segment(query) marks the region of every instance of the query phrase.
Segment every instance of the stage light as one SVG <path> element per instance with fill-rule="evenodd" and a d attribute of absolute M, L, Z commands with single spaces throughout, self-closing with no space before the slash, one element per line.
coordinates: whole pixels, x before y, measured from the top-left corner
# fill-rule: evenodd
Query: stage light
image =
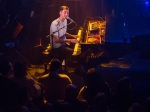
<path fill-rule="evenodd" d="M 150 3 L 148 1 L 144 3 L 147 5 Z"/>

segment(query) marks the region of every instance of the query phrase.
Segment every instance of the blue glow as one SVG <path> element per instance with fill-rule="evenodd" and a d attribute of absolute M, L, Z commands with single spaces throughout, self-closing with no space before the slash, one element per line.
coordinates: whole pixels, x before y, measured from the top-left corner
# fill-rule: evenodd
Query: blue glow
<path fill-rule="evenodd" d="M 148 3 L 150 2 L 146 2 L 146 5 L 150 4 Z"/>
<path fill-rule="evenodd" d="M 125 26 L 126 26 L 125 22 L 124 25 Z"/>

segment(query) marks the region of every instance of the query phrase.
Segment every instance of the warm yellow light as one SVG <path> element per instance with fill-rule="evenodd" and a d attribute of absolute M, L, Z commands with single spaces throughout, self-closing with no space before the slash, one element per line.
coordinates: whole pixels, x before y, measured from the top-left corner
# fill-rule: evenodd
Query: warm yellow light
<path fill-rule="evenodd" d="M 47 48 L 50 48 L 50 46 L 47 46 Z"/>

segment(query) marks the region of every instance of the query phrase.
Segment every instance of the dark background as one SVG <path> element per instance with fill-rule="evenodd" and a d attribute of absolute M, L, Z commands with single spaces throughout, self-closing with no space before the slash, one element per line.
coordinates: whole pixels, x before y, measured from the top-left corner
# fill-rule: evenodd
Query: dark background
<path fill-rule="evenodd" d="M 49 43 L 49 38 L 46 38 L 47 35 L 49 35 L 49 30 L 51 22 L 55 19 L 59 17 L 59 10 L 60 6 L 65 5 L 66 5 L 70 8 L 70 12 L 69 16 L 77 23 L 77 27 L 73 30 L 68 30 L 68 32 L 73 34 L 77 34 L 79 28 L 83 26 L 85 18 L 90 17 L 100 17 L 106 20 L 106 42 L 109 41 L 113 42 L 114 41 L 119 41 L 123 42 L 125 37 L 128 42 L 129 42 L 131 37 L 133 37 L 141 35 L 145 35 L 149 34 L 150 30 L 150 3 L 148 4 L 150 1 L 142 0 L 6 0 L 6 4 L 4 8 L 6 13 L 6 16 L 8 24 L 7 24 L 3 22 L 5 27 L 1 27 L 1 31 L 0 36 L 2 40 L 1 42 L 5 40 L 8 41 L 12 41 L 12 40 L 12 35 L 17 25 L 15 24 L 20 23 L 23 27 L 23 28 L 19 33 L 17 37 L 13 40 L 17 40 L 18 46 L 19 51 L 23 52 L 27 52 L 34 47 L 40 44 L 41 43 L 43 47 L 47 46 Z M 68 25 L 68 29 L 74 28 L 74 24 Z M 31 11 L 35 11 L 32 17 L 30 17 Z M 112 10 L 114 10 L 114 15 L 112 15 Z M 3 46 L 2 45 L 0 50 L 1 50 Z M 148 44 L 150 43 L 145 43 Z"/>
<path fill-rule="evenodd" d="M 99 16 L 105 19 L 105 18 L 107 14 L 111 14 L 113 9 L 114 9 L 115 15 L 119 16 L 124 15 L 125 21 L 128 25 L 126 29 L 127 29 L 128 33 L 126 36 L 129 37 L 137 33 L 133 31 L 134 34 L 130 34 L 131 30 L 133 30 L 135 26 L 136 27 L 141 26 L 141 24 L 145 24 L 142 29 L 150 31 L 150 24 L 149 20 L 150 12 L 150 7 L 148 3 L 147 5 L 145 0 L 60 0 L 10 0 L 6 0 L 6 9 L 7 17 L 10 13 L 12 21 L 15 17 L 15 21 L 17 21 L 23 25 L 24 34 L 29 40 L 33 41 L 39 38 L 43 38 L 45 40 L 46 35 L 50 34 L 49 33 L 49 27 L 52 21 L 57 18 L 59 17 L 59 9 L 61 5 L 67 5 L 70 9 L 70 17 L 79 25 L 73 30 L 72 30 L 67 31 L 76 35 L 79 28 L 79 27 L 83 26 L 84 21 L 86 17 L 99 17 Z M 33 17 L 30 17 L 31 10 L 35 12 L 34 13 Z M 70 28 L 74 27 L 73 25 L 69 25 Z"/>

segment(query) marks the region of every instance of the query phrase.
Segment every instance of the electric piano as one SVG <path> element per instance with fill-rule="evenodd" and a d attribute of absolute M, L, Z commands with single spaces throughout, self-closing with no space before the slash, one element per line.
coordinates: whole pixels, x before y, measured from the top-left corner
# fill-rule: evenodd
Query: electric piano
<path fill-rule="evenodd" d="M 84 59 L 86 58 L 86 63 L 89 63 L 90 60 L 92 60 L 92 62 L 102 63 L 105 62 L 109 62 L 110 60 L 119 58 L 119 57 L 124 55 L 129 51 L 129 47 L 131 46 L 126 46 L 125 43 L 121 42 L 123 43 L 107 42 L 106 40 L 106 36 L 105 38 L 106 33 L 110 33 L 106 31 L 106 27 L 109 28 L 107 21 L 103 19 L 100 17 L 90 17 L 85 19 L 83 26 L 80 30 L 79 28 L 78 34 L 80 37 L 78 41 L 79 41 L 79 44 L 75 44 L 73 55 L 73 56 L 80 55 L 80 56 L 83 55 L 85 56 Z"/>
<path fill-rule="evenodd" d="M 91 17 L 93 18 L 86 18 L 84 22 L 83 28 L 79 29 L 78 34 L 80 38 L 78 38 L 79 44 L 75 44 L 74 49 L 73 56 L 78 55 L 86 50 L 88 50 L 90 46 L 91 49 L 93 45 L 93 47 L 95 46 L 104 44 L 105 40 L 105 26 L 106 22 L 101 18 L 93 17 L 95 18 Z"/>
<path fill-rule="evenodd" d="M 85 19 L 83 27 L 78 30 L 78 34 L 80 38 L 78 38 L 79 43 L 77 44 L 75 44 L 74 49 L 73 56 L 82 55 L 82 54 L 86 55 L 86 59 L 93 57 L 93 58 L 97 58 L 103 54 L 102 48 L 99 48 L 99 46 L 103 46 L 103 45 L 105 42 L 105 29 L 106 21 L 99 17 L 90 17 L 92 18 L 87 18 Z"/>

